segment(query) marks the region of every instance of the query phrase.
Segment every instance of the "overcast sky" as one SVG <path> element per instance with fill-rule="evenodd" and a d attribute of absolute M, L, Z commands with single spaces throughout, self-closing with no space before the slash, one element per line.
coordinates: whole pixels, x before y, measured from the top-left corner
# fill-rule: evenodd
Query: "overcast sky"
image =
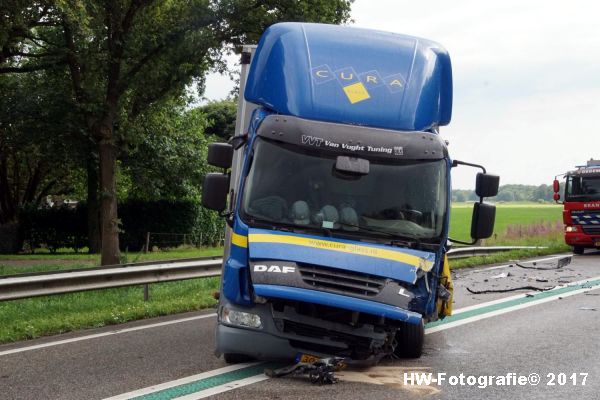
<path fill-rule="evenodd" d="M 454 100 L 453 117 L 450 125 L 441 129 L 443 137 L 450 141 L 450 153 L 453 158 L 483 164 L 492 172 L 501 175 L 501 184 L 549 184 L 555 175 L 566 171 L 592 157 L 600 160 L 600 132 L 597 121 L 600 116 L 600 4 L 592 1 L 451 1 L 356 0 L 352 8 L 353 25 L 412 35 L 437 41 L 449 51 L 453 63 L 454 83 Z M 205 96 L 212 100 L 224 98 L 231 90 L 232 84 L 227 77 L 214 74 L 208 77 Z M 459 166 L 453 173 L 453 188 L 472 188 L 475 171 Z"/>

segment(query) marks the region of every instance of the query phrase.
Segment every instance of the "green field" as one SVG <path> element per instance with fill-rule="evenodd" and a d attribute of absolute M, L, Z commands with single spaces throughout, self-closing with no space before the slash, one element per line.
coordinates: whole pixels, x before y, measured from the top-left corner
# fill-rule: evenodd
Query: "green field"
<path fill-rule="evenodd" d="M 494 233 L 500 238 L 505 235 L 509 226 L 515 227 L 519 225 L 524 226 L 528 226 L 536 224 L 552 225 L 553 230 L 562 229 L 562 205 L 533 204 L 501 204 L 497 205 L 497 212 Z M 450 237 L 467 241 L 470 234 L 470 225 L 472 213 L 472 204 L 460 203 L 452 206 L 450 226 Z"/>

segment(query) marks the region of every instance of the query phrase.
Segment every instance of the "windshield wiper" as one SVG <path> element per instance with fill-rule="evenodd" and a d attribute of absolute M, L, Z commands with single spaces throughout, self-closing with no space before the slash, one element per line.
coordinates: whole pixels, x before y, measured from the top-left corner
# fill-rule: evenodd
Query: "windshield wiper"
<path fill-rule="evenodd" d="M 258 218 L 250 217 L 248 221 L 255 225 L 260 225 L 264 228 L 268 228 L 274 230 L 278 230 L 282 231 L 293 232 L 293 227 L 285 223 L 277 222 Z"/>

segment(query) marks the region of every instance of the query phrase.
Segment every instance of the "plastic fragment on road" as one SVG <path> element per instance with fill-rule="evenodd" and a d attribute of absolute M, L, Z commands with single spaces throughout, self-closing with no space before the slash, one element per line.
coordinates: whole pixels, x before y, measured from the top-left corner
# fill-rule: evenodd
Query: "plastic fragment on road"
<path fill-rule="evenodd" d="M 556 265 L 551 267 L 537 267 L 538 262 L 532 262 L 533 266 L 526 266 L 517 262 L 517 263 L 514 264 L 519 267 L 524 269 L 545 270 L 549 270 L 560 269 L 570 264 L 571 263 L 572 257 L 570 256 L 566 256 L 568 257 L 563 257 L 559 259 L 556 261 Z"/>
<path fill-rule="evenodd" d="M 492 279 L 499 279 L 506 278 L 513 275 L 509 272 L 503 272 L 505 273 L 501 273 L 497 275 L 496 275 L 489 277 Z"/>

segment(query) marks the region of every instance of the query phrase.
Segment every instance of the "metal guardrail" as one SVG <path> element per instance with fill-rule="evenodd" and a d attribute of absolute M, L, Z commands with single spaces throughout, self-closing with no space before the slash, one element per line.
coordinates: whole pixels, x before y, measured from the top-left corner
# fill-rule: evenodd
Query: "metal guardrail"
<path fill-rule="evenodd" d="M 198 278 L 220 276 L 221 272 L 222 258 L 214 257 L 135 263 L 102 267 L 13 275 L 0 277 L 0 301 L 12 300 L 26 298 L 83 291 L 183 280 Z M 489 254 L 497 252 L 519 249 L 535 249 L 541 247 L 521 246 L 499 246 L 497 247 L 461 247 L 452 249 L 447 253 L 450 259 Z"/>
<path fill-rule="evenodd" d="M 540 246 L 476 246 L 472 247 L 455 247 L 448 251 L 448 259 L 456 259 L 476 256 L 480 256 L 489 255 L 495 253 L 513 250 L 522 250 L 541 249 L 545 249 L 548 247 Z"/>
<path fill-rule="evenodd" d="M 197 259 L 181 261 L 170 261 L 123 265 L 97 268 L 57 271 L 48 273 L 15 275 L 0 277 L 0 301 L 11 300 L 47 295 L 60 294 L 98 289 L 114 288 L 126 286 L 219 276 L 221 272 L 221 259 Z"/>

